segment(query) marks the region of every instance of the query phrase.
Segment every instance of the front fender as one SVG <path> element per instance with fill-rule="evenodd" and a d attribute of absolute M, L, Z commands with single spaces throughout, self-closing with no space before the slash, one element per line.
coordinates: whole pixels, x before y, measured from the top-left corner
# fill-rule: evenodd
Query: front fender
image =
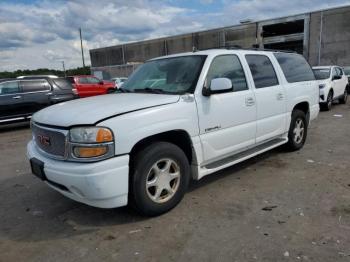
<path fill-rule="evenodd" d="M 183 130 L 187 132 L 190 137 L 198 136 L 199 132 L 196 107 L 195 102 L 188 102 L 180 101 L 180 102 L 142 110 L 133 112 L 123 115 L 117 116 L 100 123 L 98 125 L 109 127 L 114 132 L 115 140 L 115 155 L 128 154 L 136 143 L 148 137 L 164 132 L 176 130 Z"/>

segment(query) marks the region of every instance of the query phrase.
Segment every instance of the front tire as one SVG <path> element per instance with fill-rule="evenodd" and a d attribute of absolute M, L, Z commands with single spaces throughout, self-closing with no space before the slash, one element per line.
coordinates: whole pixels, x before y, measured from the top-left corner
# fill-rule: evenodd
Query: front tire
<path fill-rule="evenodd" d="M 176 145 L 166 142 L 157 142 L 150 145 L 137 153 L 133 159 L 130 182 L 130 193 L 129 198 L 132 205 L 142 214 L 148 216 L 156 216 L 164 213 L 175 207 L 182 199 L 188 187 L 190 179 L 190 167 L 189 162 L 184 152 Z"/>
<path fill-rule="evenodd" d="M 288 142 L 286 145 L 288 150 L 291 151 L 296 151 L 301 149 L 304 145 L 306 140 L 307 134 L 308 123 L 307 122 L 305 113 L 302 111 L 297 109 L 292 112 L 292 114 L 290 128 L 288 134 Z"/>

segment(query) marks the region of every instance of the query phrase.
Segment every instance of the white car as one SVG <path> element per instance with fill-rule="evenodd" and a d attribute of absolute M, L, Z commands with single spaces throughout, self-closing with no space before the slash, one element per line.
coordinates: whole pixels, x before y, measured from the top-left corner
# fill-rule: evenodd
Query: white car
<path fill-rule="evenodd" d="M 347 93 L 348 78 L 346 77 L 342 68 L 337 66 L 321 66 L 317 67 L 313 67 L 313 69 L 315 76 L 318 81 L 320 90 L 320 103 L 321 109 L 327 110 L 327 111 L 331 109 L 334 100 L 339 100 L 340 103 L 345 104 L 347 100 L 348 92 Z"/>
<path fill-rule="evenodd" d="M 319 112 L 319 88 L 311 68 L 303 56 L 293 53 L 218 49 L 172 55 L 150 60 L 133 73 L 120 91 L 114 94 L 83 99 L 52 106 L 35 114 L 31 122 L 33 137 L 27 147 L 27 155 L 30 160 L 33 173 L 62 194 L 77 201 L 100 208 L 115 208 L 131 203 L 143 214 L 153 216 L 166 212 L 178 204 L 186 192 L 190 179 L 199 180 L 205 176 L 284 144 L 291 150 L 300 150 L 305 142 L 310 121 L 316 118 Z M 157 78 L 164 83 L 153 88 L 146 85 Z"/>
<path fill-rule="evenodd" d="M 114 77 L 116 78 L 112 78 L 111 81 L 115 83 L 115 87 L 118 88 L 120 88 L 128 78 L 124 77 Z"/>

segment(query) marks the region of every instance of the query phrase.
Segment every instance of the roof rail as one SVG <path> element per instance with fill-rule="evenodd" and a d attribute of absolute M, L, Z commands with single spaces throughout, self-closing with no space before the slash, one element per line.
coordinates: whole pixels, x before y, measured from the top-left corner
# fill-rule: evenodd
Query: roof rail
<path fill-rule="evenodd" d="M 238 45 L 223 45 L 225 46 L 211 47 L 213 48 L 199 49 L 195 49 L 193 52 L 209 50 L 216 49 L 221 49 L 234 50 L 238 50 L 263 51 L 276 52 L 293 53 L 297 53 L 296 51 L 290 50 L 289 50 L 269 49 L 256 47 L 246 48 L 244 48 Z"/>

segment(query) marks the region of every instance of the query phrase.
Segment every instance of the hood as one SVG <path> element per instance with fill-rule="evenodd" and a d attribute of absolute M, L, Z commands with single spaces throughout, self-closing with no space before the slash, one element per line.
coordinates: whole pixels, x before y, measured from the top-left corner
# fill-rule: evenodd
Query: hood
<path fill-rule="evenodd" d="M 168 104 L 179 102 L 179 95 L 148 94 L 126 93 L 119 93 L 117 94 L 112 94 L 80 99 L 75 100 L 54 105 L 46 108 L 34 114 L 32 118 L 34 122 L 56 126 L 67 127 L 75 125 L 91 125 L 106 118 L 120 114 L 122 114 L 137 110 Z"/>

